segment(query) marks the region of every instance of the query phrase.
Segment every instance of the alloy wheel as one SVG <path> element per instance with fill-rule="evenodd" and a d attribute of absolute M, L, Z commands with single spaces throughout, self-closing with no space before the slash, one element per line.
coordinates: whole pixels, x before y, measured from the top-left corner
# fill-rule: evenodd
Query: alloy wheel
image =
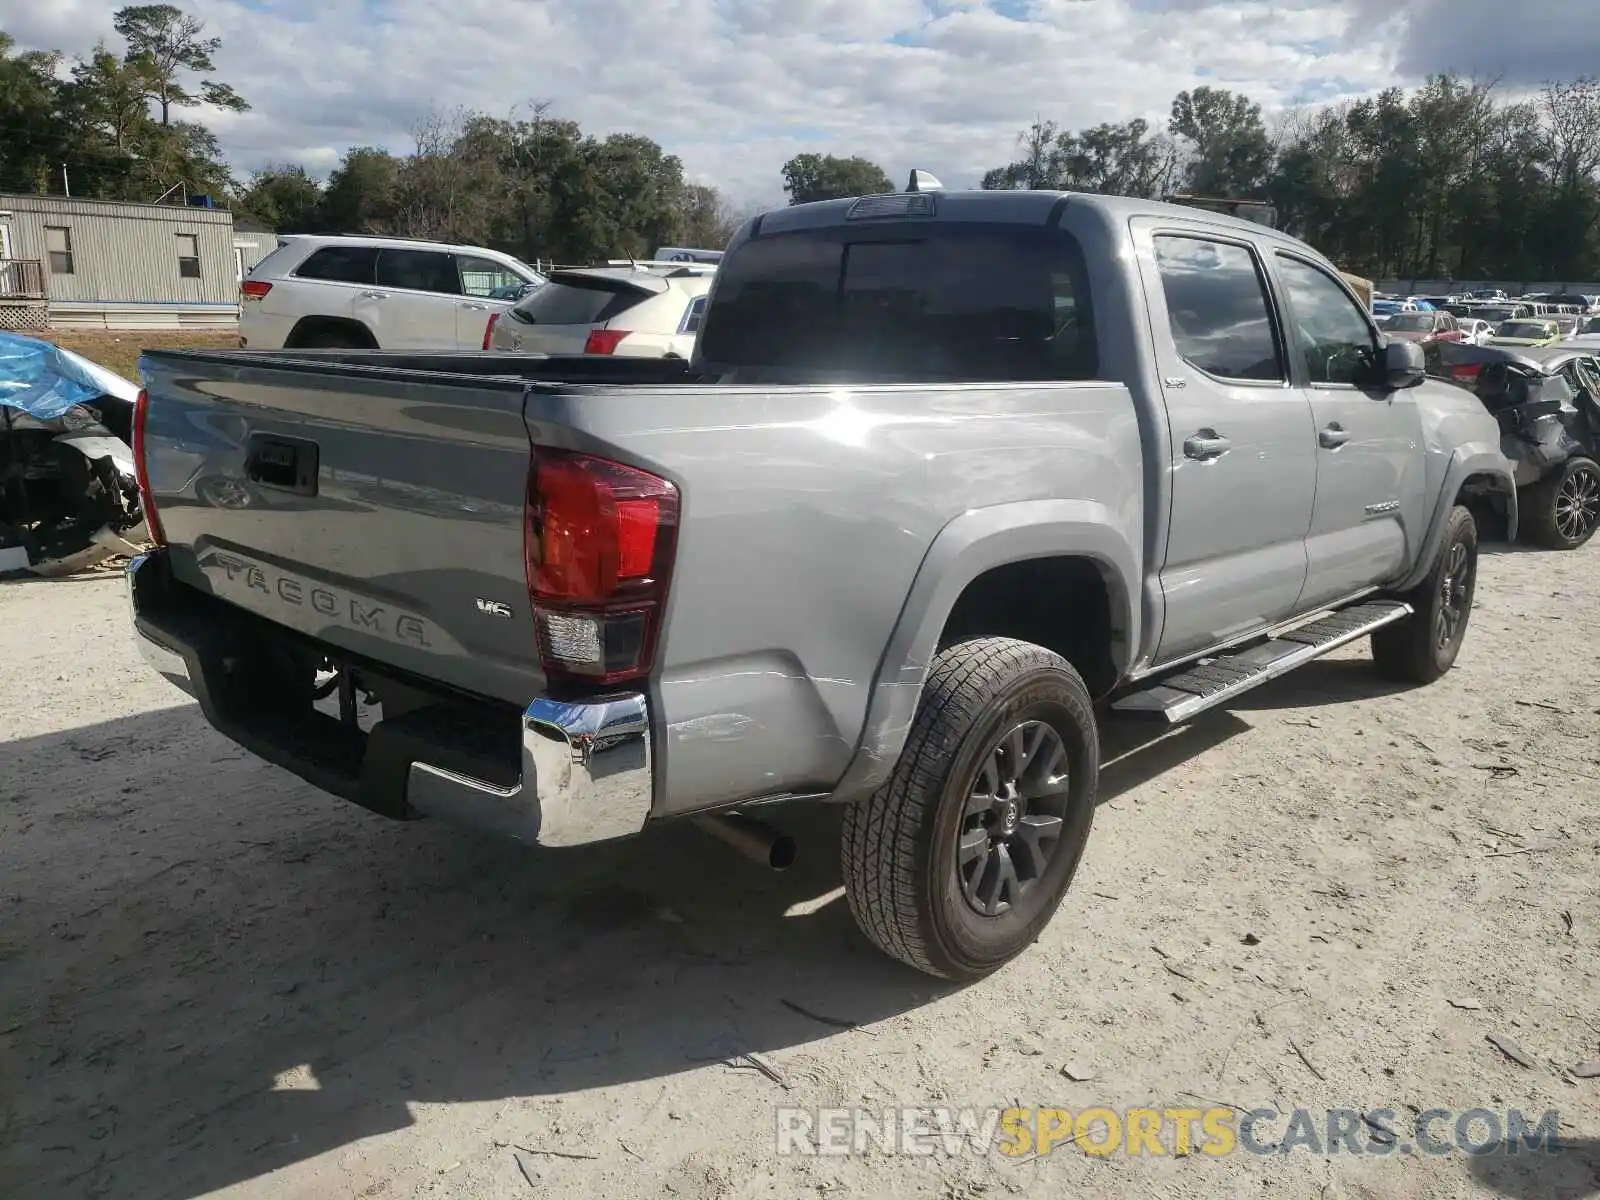
<path fill-rule="evenodd" d="M 995 918 L 1010 910 L 1044 875 L 1060 842 L 1067 808 L 1070 779 L 1068 753 L 1060 732 L 1042 720 L 1027 720 L 1002 733 L 984 756 L 971 787 L 957 839 L 956 869 L 964 897 L 978 914 Z"/>
<path fill-rule="evenodd" d="M 1440 578 L 1440 602 L 1436 627 L 1436 646 L 1441 649 L 1449 647 L 1456 639 L 1465 623 L 1470 606 L 1473 563 L 1466 544 L 1458 541 L 1450 546 Z"/>
<path fill-rule="evenodd" d="M 1600 518 L 1600 475 L 1594 468 L 1584 465 L 1573 469 L 1563 481 L 1555 499 L 1555 523 L 1562 537 L 1571 542 L 1584 540 L 1593 533 Z"/>

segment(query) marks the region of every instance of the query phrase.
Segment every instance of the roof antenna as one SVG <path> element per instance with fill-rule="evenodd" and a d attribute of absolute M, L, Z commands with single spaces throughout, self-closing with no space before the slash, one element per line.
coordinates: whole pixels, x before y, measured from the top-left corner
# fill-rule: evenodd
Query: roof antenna
<path fill-rule="evenodd" d="M 912 193 L 943 190 L 943 185 L 935 176 L 928 172 L 918 169 L 913 169 L 906 190 Z"/>

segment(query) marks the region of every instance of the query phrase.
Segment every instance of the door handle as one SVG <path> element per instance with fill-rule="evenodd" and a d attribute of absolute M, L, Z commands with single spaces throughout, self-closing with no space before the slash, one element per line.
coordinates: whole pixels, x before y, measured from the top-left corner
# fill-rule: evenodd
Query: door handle
<path fill-rule="evenodd" d="M 368 290 L 360 293 L 363 298 L 374 299 L 384 299 L 388 298 L 388 294 L 383 292 Z"/>
<path fill-rule="evenodd" d="M 1215 430 L 1207 428 L 1196 432 L 1184 441 L 1183 450 L 1186 457 L 1202 461 L 1218 458 L 1231 449 L 1231 441 L 1225 437 L 1218 435 Z"/>
<path fill-rule="evenodd" d="M 1333 422 L 1319 431 L 1319 443 L 1321 447 L 1330 450 L 1339 448 L 1350 440 L 1351 434 L 1343 429 L 1339 422 Z"/>
<path fill-rule="evenodd" d="M 487 311 L 487 305 L 474 302 L 464 302 L 460 305 L 463 309 L 481 311 Z"/>

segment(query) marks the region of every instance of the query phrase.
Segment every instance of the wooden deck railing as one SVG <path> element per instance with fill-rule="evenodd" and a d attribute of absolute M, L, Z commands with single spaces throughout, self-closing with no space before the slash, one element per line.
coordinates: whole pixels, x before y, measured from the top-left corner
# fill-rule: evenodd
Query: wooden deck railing
<path fill-rule="evenodd" d="M 48 295 L 43 267 L 41 260 L 0 259 L 0 299 L 43 299 Z"/>

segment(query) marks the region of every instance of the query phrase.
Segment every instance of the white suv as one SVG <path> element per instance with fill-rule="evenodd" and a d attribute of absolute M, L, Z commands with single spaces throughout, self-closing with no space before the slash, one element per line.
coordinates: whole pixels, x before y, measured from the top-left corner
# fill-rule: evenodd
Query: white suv
<path fill-rule="evenodd" d="M 260 261 L 241 284 L 240 345 L 252 348 L 363 348 L 444 351 L 484 349 L 489 320 L 545 281 L 533 268 L 507 255 L 487 249 L 403 239 L 360 236 L 284 235 L 279 248 Z"/>
<path fill-rule="evenodd" d="M 600 354 L 633 357 L 690 358 L 716 267 L 712 264 L 632 263 L 627 265 L 556 270 L 544 285 L 506 310 L 491 317 L 483 349 L 557 355 Z"/>

